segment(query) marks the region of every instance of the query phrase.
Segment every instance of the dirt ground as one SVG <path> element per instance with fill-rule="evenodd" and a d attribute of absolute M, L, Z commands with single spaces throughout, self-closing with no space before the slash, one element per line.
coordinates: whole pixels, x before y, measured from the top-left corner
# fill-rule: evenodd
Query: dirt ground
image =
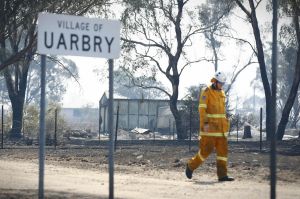
<path fill-rule="evenodd" d="M 151 141 L 121 142 L 117 144 L 114 160 L 115 165 L 114 188 L 115 198 L 139 199 L 144 198 L 176 198 L 180 199 L 193 197 L 200 198 L 245 198 L 258 199 L 270 197 L 269 176 L 269 164 L 270 160 L 269 149 L 269 143 L 264 142 L 261 152 L 259 142 L 229 142 L 229 160 L 228 165 L 229 175 L 235 177 L 235 182 L 218 183 L 216 173 L 215 154 L 211 154 L 204 164 L 195 171 L 192 181 L 186 178 L 184 172 L 186 161 L 197 152 L 197 142 L 192 142 L 190 151 L 188 142 L 170 141 Z M 45 192 L 45 198 L 108 198 L 108 143 L 103 141 L 99 146 L 66 146 L 55 149 L 51 147 L 46 147 Z M 0 198 L 38 198 L 38 148 L 20 146 L 0 149 Z M 282 141 L 277 143 L 277 198 L 300 198 L 300 139 Z"/>

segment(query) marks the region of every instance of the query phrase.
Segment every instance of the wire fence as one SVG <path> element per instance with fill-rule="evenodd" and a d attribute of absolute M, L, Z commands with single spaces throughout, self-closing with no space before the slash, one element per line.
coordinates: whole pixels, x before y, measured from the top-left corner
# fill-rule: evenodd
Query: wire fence
<path fill-rule="evenodd" d="M 114 122 L 115 140 L 177 140 L 176 122 L 168 106 L 169 101 L 160 100 L 156 101 L 144 100 L 125 100 L 116 100 L 114 110 Z M 107 111 L 105 107 L 100 105 L 99 108 L 57 109 L 50 109 L 47 111 L 46 128 L 46 145 L 54 146 L 79 145 L 99 145 L 100 142 L 108 140 L 109 136 L 107 129 L 107 119 L 106 117 Z M 22 140 L 16 140 L 9 139 L 9 132 L 11 129 L 11 117 L 9 111 L 4 109 L 2 104 L 1 117 L 1 148 L 10 146 L 21 145 L 35 146 L 38 145 L 39 132 L 38 125 L 38 118 L 28 114 L 24 116 L 22 123 L 23 127 L 21 131 Z M 199 139 L 199 118 L 197 106 L 191 104 L 183 110 L 184 102 L 180 102 L 179 107 L 181 118 L 180 122 L 187 141 L 195 141 Z M 239 118 L 231 121 L 231 129 L 228 139 L 237 142 L 246 140 L 263 141 L 266 139 L 265 133 L 262 128 L 262 115 L 260 115 L 260 127 L 259 132 L 255 127 L 247 125 L 241 124 Z"/>

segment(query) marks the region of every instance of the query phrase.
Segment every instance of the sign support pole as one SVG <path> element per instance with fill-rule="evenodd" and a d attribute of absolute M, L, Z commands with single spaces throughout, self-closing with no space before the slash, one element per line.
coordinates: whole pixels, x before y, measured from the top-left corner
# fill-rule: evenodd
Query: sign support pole
<path fill-rule="evenodd" d="M 45 162 L 44 164 L 45 156 L 45 86 L 46 66 L 46 57 L 45 55 L 41 55 L 41 89 L 40 108 L 40 126 L 39 145 L 39 199 L 44 199 L 44 172 Z"/>
<path fill-rule="evenodd" d="M 271 139 L 270 160 L 270 193 L 271 199 L 276 199 L 276 186 L 277 178 L 276 174 L 277 166 L 276 141 L 277 137 L 276 133 L 277 129 L 276 102 L 277 84 L 277 70 L 278 66 L 277 57 L 278 50 L 277 45 L 277 41 L 278 13 L 278 1 L 276 0 L 272 0 L 273 11 L 272 16 L 273 14 L 272 25 L 272 91 L 271 108 L 273 120 L 271 125 L 272 125 L 270 129 L 273 130 L 271 135 Z"/>
<path fill-rule="evenodd" d="M 114 62 L 113 64 L 113 59 L 109 59 L 109 96 L 108 115 L 108 121 L 109 141 L 109 199 L 113 199 L 114 197 L 114 159 L 113 155 L 114 151 L 114 140 L 113 121 L 113 68 Z"/>
<path fill-rule="evenodd" d="M 92 18 L 77 16 L 48 13 L 39 13 L 38 20 L 38 38 L 37 49 L 41 55 L 41 92 L 40 113 L 39 162 L 39 198 L 44 199 L 44 181 L 45 139 L 45 74 L 46 54 L 57 55 L 73 55 L 78 56 L 101 57 L 109 59 L 109 94 L 108 117 L 109 144 L 109 199 L 114 199 L 114 159 L 113 155 L 114 151 L 113 110 L 113 59 L 120 57 L 120 20 L 103 20 L 96 18 Z M 74 30 L 70 32 L 68 27 L 75 23 L 84 24 L 83 28 Z M 104 131 L 106 121 L 104 113 Z"/>

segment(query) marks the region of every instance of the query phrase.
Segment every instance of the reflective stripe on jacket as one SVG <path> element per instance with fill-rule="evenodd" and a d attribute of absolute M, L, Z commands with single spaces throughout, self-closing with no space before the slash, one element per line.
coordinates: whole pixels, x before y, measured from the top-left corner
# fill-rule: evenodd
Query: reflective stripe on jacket
<path fill-rule="evenodd" d="M 199 105 L 198 108 L 200 116 L 200 135 L 219 137 L 227 136 L 227 133 L 229 129 L 229 122 L 227 118 L 226 119 L 225 97 L 226 99 L 225 94 L 223 90 L 219 90 L 213 89 L 210 85 L 210 87 L 205 88 L 201 93 L 199 101 Z M 204 124 L 207 123 L 209 128 L 208 127 L 208 132 L 204 132 Z"/>

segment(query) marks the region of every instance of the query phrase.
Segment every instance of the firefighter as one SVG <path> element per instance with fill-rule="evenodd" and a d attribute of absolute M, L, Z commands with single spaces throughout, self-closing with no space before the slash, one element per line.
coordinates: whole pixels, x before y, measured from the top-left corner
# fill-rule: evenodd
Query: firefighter
<path fill-rule="evenodd" d="M 229 129 L 229 122 L 226 116 L 225 99 L 225 94 L 222 88 L 226 81 L 226 77 L 223 72 L 216 72 L 214 76 L 211 80 L 212 84 L 208 87 L 202 90 L 199 100 L 199 104 L 198 108 L 200 117 L 200 133 L 199 149 L 198 153 L 187 162 L 185 171 L 187 178 L 191 179 L 192 177 L 193 171 L 201 165 L 214 149 L 216 150 L 217 174 L 219 181 L 231 181 L 235 180 L 227 175 L 227 162 L 228 148 L 227 137 Z"/>

